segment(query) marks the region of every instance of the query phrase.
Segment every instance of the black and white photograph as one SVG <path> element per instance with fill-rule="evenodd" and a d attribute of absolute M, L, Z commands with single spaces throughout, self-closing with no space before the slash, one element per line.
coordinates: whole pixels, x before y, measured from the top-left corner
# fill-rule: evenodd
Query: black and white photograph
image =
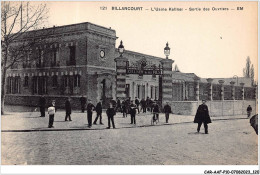
<path fill-rule="evenodd" d="M 25 168 L 31 165 L 62 165 L 69 170 L 70 165 L 85 165 L 80 168 L 88 167 L 81 173 L 110 173 L 114 171 L 102 170 L 103 165 L 135 165 L 122 170 L 122 167 L 116 170 L 119 173 L 141 173 L 133 167 L 140 165 L 161 165 L 149 168 L 141 167 L 142 171 L 148 173 L 192 173 L 187 166 L 199 165 L 205 168 L 193 170 L 200 174 L 259 174 L 258 151 L 258 1 L 180 1 L 71 1 L 1 1 L 1 164 L 7 174 L 20 166 Z M 54 172 L 47 168 L 42 169 L 41 173 Z M 231 168 L 224 168 L 225 165 L 236 166 Z M 215 169 L 208 165 L 219 165 Z M 167 171 L 160 171 L 167 167 Z"/>

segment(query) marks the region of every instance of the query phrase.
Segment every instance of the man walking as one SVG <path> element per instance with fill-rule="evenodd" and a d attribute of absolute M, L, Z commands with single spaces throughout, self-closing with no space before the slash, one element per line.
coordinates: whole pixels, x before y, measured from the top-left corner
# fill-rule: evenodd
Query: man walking
<path fill-rule="evenodd" d="M 49 123 L 48 128 L 53 128 L 54 116 L 56 111 L 55 108 L 55 101 L 53 100 L 51 105 L 48 109 L 49 119 Z"/>
<path fill-rule="evenodd" d="M 96 111 L 97 115 L 95 119 L 93 124 L 97 125 L 96 124 L 97 121 L 99 117 L 100 119 L 100 124 L 103 125 L 102 120 L 102 105 L 101 100 L 97 103 L 96 107 Z"/>
<path fill-rule="evenodd" d="M 84 113 L 85 109 L 86 102 L 86 98 L 82 95 L 81 99 L 80 97 L 81 107 L 82 113 Z"/>
<path fill-rule="evenodd" d="M 143 110 L 143 113 L 146 113 L 146 102 L 144 98 L 141 100 L 141 110 Z"/>
<path fill-rule="evenodd" d="M 112 102 L 111 104 L 110 102 L 109 107 L 106 112 L 106 113 L 108 117 L 108 125 L 107 129 L 110 129 L 110 120 L 112 123 L 112 125 L 115 130 L 114 118 L 114 114 L 115 116 L 116 112 L 114 108 Z"/>
<path fill-rule="evenodd" d="M 140 113 L 139 109 L 139 105 L 140 103 L 137 97 L 135 97 L 135 103 L 138 111 L 138 115 Z"/>
<path fill-rule="evenodd" d="M 116 111 L 121 112 L 122 112 L 121 106 L 121 102 L 119 98 L 117 98 L 117 106 Z"/>
<path fill-rule="evenodd" d="M 202 100 L 202 104 L 200 105 L 199 106 L 196 113 L 194 120 L 194 123 L 198 123 L 197 132 L 201 131 L 200 130 L 200 126 L 201 128 L 202 123 L 204 123 L 205 134 L 208 134 L 208 125 L 206 124 L 211 123 L 211 120 L 209 114 L 208 108 L 206 104 L 206 100 Z"/>
<path fill-rule="evenodd" d="M 71 105 L 70 101 L 71 101 L 70 97 L 68 97 L 65 103 L 65 106 L 66 112 L 65 120 L 66 122 L 69 117 L 69 121 L 73 121 L 71 119 Z"/>
<path fill-rule="evenodd" d="M 132 101 L 131 100 L 130 108 L 131 122 L 131 124 L 136 124 L 136 105 L 132 103 L 134 102 Z"/>
<path fill-rule="evenodd" d="M 151 105 L 151 111 L 153 114 L 153 121 L 154 123 L 157 119 L 159 122 L 159 105 L 157 103 L 153 103 L 155 104 Z"/>
<path fill-rule="evenodd" d="M 45 108 L 46 100 L 44 96 L 42 95 L 39 100 L 39 104 L 41 116 L 39 117 L 45 117 Z"/>
<path fill-rule="evenodd" d="M 89 102 L 87 106 L 87 112 L 88 126 L 90 129 L 92 126 L 92 116 L 94 109 L 95 111 L 95 106 L 93 105 L 91 100 L 89 100 Z"/>
<path fill-rule="evenodd" d="M 173 112 L 171 111 L 171 107 L 169 105 L 167 101 L 166 104 L 164 107 L 165 116 L 166 120 L 166 123 L 168 123 L 169 117 L 169 113 Z"/>

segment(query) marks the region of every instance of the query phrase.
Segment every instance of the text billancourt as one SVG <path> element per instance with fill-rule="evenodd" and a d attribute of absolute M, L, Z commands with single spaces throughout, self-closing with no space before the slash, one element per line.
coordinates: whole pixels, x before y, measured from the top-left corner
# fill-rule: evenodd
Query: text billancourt
<path fill-rule="evenodd" d="M 112 7 L 112 10 L 129 10 L 138 11 L 142 11 L 142 8 L 144 7 Z"/>

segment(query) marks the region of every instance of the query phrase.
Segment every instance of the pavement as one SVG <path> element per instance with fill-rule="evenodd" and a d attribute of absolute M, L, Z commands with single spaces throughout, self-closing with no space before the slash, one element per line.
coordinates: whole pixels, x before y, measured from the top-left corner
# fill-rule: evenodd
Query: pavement
<path fill-rule="evenodd" d="M 2 164 L 5 165 L 258 165 L 258 138 L 250 124 L 246 116 L 229 116 L 211 117 L 212 122 L 209 126 L 209 134 L 204 134 L 204 130 L 203 125 L 200 133 L 196 132 L 197 124 L 193 123 L 194 116 L 187 116 L 170 114 L 169 124 L 165 124 L 165 119 L 164 114 L 160 114 L 160 120 L 158 124 L 151 126 L 152 113 L 141 114 L 136 115 L 136 125 L 130 125 L 130 114 L 127 118 L 123 118 L 120 112 L 115 117 L 115 121 L 116 129 L 105 129 L 107 126 L 107 118 L 105 113 L 103 113 L 103 121 L 104 125 L 93 125 L 91 129 L 87 127 L 87 114 L 79 111 L 72 111 L 72 122 L 65 122 L 65 110 L 59 110 L 55 115 L 54 124 L 54 128 L 48 128 L 48 117 L 39 117 L 39 111 L 30 108 L 29 109 L 10 106 L 6 110 L 12 111 L 2 116 L 1 124 L 2 130 L 1 136 L 2 138 Z M 93 121 L 96 116 L 95 112 L 93 116 Z"/>

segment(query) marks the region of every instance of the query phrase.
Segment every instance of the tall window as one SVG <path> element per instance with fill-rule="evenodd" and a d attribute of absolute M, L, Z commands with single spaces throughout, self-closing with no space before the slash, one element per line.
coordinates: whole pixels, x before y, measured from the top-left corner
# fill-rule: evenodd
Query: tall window
<path fill-rule="evenodd" d="M 70 58 L 68 65 L 76 65 L 76 47 L 74 46 L 69 46 L 70 52 L 70 57 L 69 60 Z"/>
<path fill-rule="evenodd" d="M 13 94 L 21 93 L 20 92 L 20 87 L 21 81 L 20 76 L 15 76 L 17 77 L 9 77 L 7 83 L 8 83 L 7 85 L 8 93 Z"/>
<path fill-rule="evenodd" d="M 24 87 L 28 87 L 28 83 L 29 82 L 28 78 L 29 80 L 28 76 L 25 76 L 24 81 Z"/>
<path fill-rule="evenodd" d="M 151 94 L 150 95 L 152 99 L 154 98 L 153 95 L 153 89 L 154 91 L 153 86 L 151 86 Z"/>
<path fill-rule="evenodd" d="M 80 75 L 74 75 L 74 87 L 80 87 Z"/>
<path fill-rule="evenodd" d="M 58 84 L 57 75 L 53 75 L 52 78 L 52 87 L 57 87 Z"/>
<path fill-rule="evenodd" d="M 158 100 L 158 87 L 155 87 L 155 100 Z"/>
<path fill-rule="evenodd" d="M 42 50 L 38 50 L 38 60 L 36 64 L 36 68 L 37 66 L 39 68 L 44 67 L 44 51 Z"/>
<path fill-rule="evenodd" d="M 54 49 L 52 53 L 51 66 L 54 67 L 59 66 L 59 62 L 60 64 L 59 59 L 59 49 Z"/>
<path fill-rule="evenodd" d="M 30 58 L 31 55 L 31 51 L 26 51 L 23 64 L 23 68 L 30 68 L 31 67 Z"/>
<path fill-rule="evenodd" d="M 137 85 L 137 97 L 140 98 L 140 85 Z"/>

